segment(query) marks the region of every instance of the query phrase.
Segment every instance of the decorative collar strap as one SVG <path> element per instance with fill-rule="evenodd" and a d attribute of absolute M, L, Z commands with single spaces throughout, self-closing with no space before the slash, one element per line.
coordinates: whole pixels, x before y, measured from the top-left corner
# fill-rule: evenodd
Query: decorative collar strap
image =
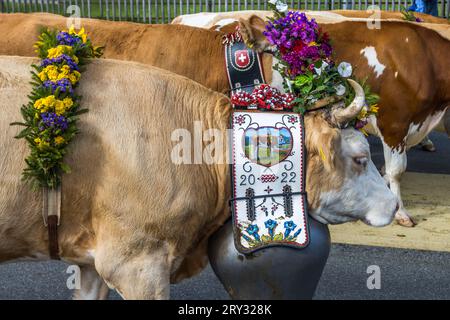
<path fill-rule="evenodd" d="M 242 90 L 251 93 L 255 87 L 265 82 L 261 63 L 259 54 L 252 50 L 247 48 L 240 37 L 237 32 L 229 36 L 229 41 L 224 40 L 225 60 L 228 78 L 232 94 L 237 91 L 241 91 Z"/>

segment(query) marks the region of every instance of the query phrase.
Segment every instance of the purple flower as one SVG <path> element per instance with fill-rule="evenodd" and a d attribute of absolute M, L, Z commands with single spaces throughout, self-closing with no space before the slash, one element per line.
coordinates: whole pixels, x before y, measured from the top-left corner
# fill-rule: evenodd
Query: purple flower
<path fill-rule="evenodd" d="M 63 116 L 59 116 L 55 114 L 57 113 L 51 112 L 45 112 L 41 114 L 42 124 L 39 129 L 42 131 L 48 128 L 56 130 L 58 129 L 62 131 L 64 131 L 68 128 L 68 124 L 67 119 Z"/>
<path fill-rule="evenodd" d="M 314 19 L 309 20 L 304 13 L 288 11 L 286 15 L 272 22 L 269 22 L 264 33 L 269 42 L 273 45 L 275 45 L 280 53 L 281 59 L 288 63 L 290 76 L 294 77 L 305 72 L 309 66 L 319 60 L 328 59 L 331 57 L 332 49 L 326 34 L 321 34 L 318 25 Z"/>
<path fill-rule="evenodd" d="M 63 31 L 58 33 L 57 38 L 59 44 L 62 45 L 74 46 L 79 43 L 81 43 L 83 46 L 82 42 L 82 39 L 76 35 L 71 35 L 68 33 Z"/>
<path fill-rule="evenodd" d="M 42 85 L 45 88 L 51 88 L 51 92 L 54 93 L 59 87 L 60 89 L 60 93 L 68 93 L 72 94 L 73 93 L 73 89 L 72 84 L 69 79 L 65 78 L 61 79 L 56 81 L 56 82 L 49 80 L 44 81 Z"/>
<path fill-rule="evenodd" d="M 368 122 L 365 120 L 357 120 L 355 124 L 355 129 L 361 129 L 365 126 L 366 126 Z"/>
<path fill-rule="evenodd" d="M 47 58 L 42 61 L 40 66 L 44 68 L 45 67 L 52 64 L 59 64 L 64 63 L 68 65 L 70 68 L 72 70 L 70 71 L 75 70 L 79 71 L 79 68 L 77 64 L 71 57 L 65 54 L 63 54 L 55 58 Z"/>

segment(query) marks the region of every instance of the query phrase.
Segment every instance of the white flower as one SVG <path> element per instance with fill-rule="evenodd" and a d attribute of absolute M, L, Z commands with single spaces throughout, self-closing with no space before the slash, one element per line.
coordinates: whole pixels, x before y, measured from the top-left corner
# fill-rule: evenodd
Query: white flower
<path fill-rule="evenodd" d="M 285 3 L 281 1 L 277 1 L 276 6 L 277 11 L 278 11 L 282 13 L 286 12 L 288 9 L 288 5 Z"/>
<path fill-rule="evenodd" d="M 337 68 L 338 72 L 341 76 L 346 78 L 351 76 L 352 72 L 352 66 L 350 63 L 346 62 L 341 62 Z"/>
<path fill-rule="evenodd" d="M 320 76 L 321 74 L 329 64 L 324 61 L 323 60 L 321 67 L 319 68 L 314 68 L 316 73 L 316 74 Z"/>
<path fill-rule="evenodd" d="M 339 96 L 341 96 L 345 94 L 346 90 L 345 86 L 341 84 L 340 84 L 335 87 L 336 93 Z"/>
<path fill-rule="evenodd" d="M 276 5 L 277 4 L 279 0 L 269 0 L 268 3 L 274 5 Z"/>

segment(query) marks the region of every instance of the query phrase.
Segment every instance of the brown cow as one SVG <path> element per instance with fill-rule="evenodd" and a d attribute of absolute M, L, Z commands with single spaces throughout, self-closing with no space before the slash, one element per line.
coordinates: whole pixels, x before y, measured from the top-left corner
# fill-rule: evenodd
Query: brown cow
<path fill-rule="evenodd" d="M 195 123 L 201 122 L 204 130 L 217 129 L 226 137 L 231 108 L 228 98 L 191 80 L 151 66 L 122 61 L 101 59 L 92 62 L 83 74 L 78 91 L 83 97 L 82 104 L 90 110 L 79 123 L 81 134 L 75 139 L 66 158 L 67 163 L 72 167 L 72 173 L 63 176 L 61 225 L 59 234 L 60 254 L 64 261 L 81 265 L 82 289 L 76 293 L 78 298 L 105 298 L 107 293 L 103 280 L 125 298 L 169 298 L 169 283 L 194 274 L 207 264 L 205 244 L 208 238 L 229 216 L 228 200 L 230 196 L 229 166 L 225 163 L 177 164 L 174 160 L 174 148 L 179 132 L 194 132 Z M 350 128 L 339 130 L 334 127 L 357 115 L 363 106 L 364 92 L 360 86 L 353 84 L 356 93 L 355 102 L 345 109 L 333 109 L 331 118 L 340 122 L 331 127 L 320 111 L 305 116 L 307 161 L 306 187 L 310 214 L 324 223 L 339 223 L 360 219 L 371 225 L 382 226 L 391 223 L 396 209 L 397 199 L 388 188 L 371 161 L 368 143 L 360 132 Z M 20 119 L 20 106 L 26 102 L 30 87 L 30 64 L 37 61 L 32 58 L 0 56 L 0 137 L 0 262 L 22 258 L 47 259 L 48 237 L 41 216 L 42 194 L 33 192 L 21 179 L 25 156 L 29 153 L 26 141 L 13 139 L 20 129 L 9 124 Z M 188 144 L 184 150 L 192 150 Z M 324 158 L 319 150 L 326 152 Z"/>
<path fill-rule="evenodd" d="M 450 42 L 435 32 L 413 23 L 387 21 L 382 23 L 382 28 L 369 30 L 365 22 L 345 22 L 321 25 L 334 41 L 336 61 L 348 61 L 354 65 L 357 77 L 363 78 L 367 76 L 373 90 L 381 95 L 379 118 L 374 126 L 383 140 L 386 164 L 386 179 L 400 200 L 400 178 L 406 167 L 406 150 L 421 141 L 441 118 L 450 100 L 449 77 L 450 61 L 445 57 L 450 48 Z M 157 66 L 191 78 L 216 91 L 224 92 L 229 89 L 223 62 L 224 54 L 221 38 L 223 33 L 180 25 L 144 25 L 122 22 L 110 22 L 87 19 L 82 19 L 83 26 L 87 28 L 94 42 L 106 44 L 105 57 L 132 60 Z M 33 51 L 31 45 L 38 33 L 38 26 L 42 24 L 64 28 L 65 18 L 47 14 L 16 14 L 1 16 L 0 30 L 8 30 L 0 40 L 0 54 L 9 54 L 32 55 Z M 256 17 L 242 23 L 241 29 L 244 33 L 250 30 L 254 37 L 248 40 L 255 42 L 256 47 L 265 47 L 267 43 L 262 33 L 265 21 Z M 273 62 L 270 55 L 264 54 L 263 59 L 266 82 L 280 86 L 279 77 L 273 81 L 271 66 Z M 402 203 L 396 217 L 399 223 L 406 226 L 414 225 Z M 422 63 L 412 65 L 410 61 L 419 61 Z"/>

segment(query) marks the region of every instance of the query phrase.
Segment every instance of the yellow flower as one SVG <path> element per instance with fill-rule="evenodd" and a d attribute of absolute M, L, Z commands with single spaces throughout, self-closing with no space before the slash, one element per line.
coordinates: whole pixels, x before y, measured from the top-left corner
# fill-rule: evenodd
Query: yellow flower
<path fill-rule="evenodd" d="M 361 120 L 362 119 L 366 118 L 367 116 L 367 108 L 365 107 L 363 107 L 357 117 L 357 118 Z"/>
<path fill-rule="evenodd" d="M 65 107 L 67 110 L 71 108 L 73 106 L 73 102 L 72 98 L 68 97 L 67 97 L 63 99 L 63 104 L 64 102 Z"/>
<path fill-rule="evenodd" d="M 51 70 L 47 73 L 47 77 L 51 80 L 58 80 L 58 77 L 59 75 L 57 70 Z"/>
<path fill-rule="evenodd" d="M 43 141 L 39 138 L 35 138 L 34 141 L 36 144 L 38 148 L 42 149 L 44 147 L 48 147 L 49 145 L 49 143 L 45 141 Z"/>
<path fill-rule="evenodd" d="M 76 34 L 75 28 L 76 27 L 72 24 L 69 29 L 68 33 L 72 35 Z"/>
<path fill-rule="evenodd" d="M 74 84 L 78 82 L 80 78 L 80 73 L 77 71 L 73 71 L 72 73 L 68 75 L 68 77 L 72 84 Z"/>
<path fill-rule="evenodd" d="M 86 43 L 87 39 L 87 35 L 86 35 L 84 27 L 82 27 L 78 33 L 75 31 L 75 27 L 76 26 L 72 25 L 71 26 L 69 29 L 69 34 L 74 35 L 75 35 L 79 36 L 82 40 L 83 43 Z"/>
<path fill-rule="evenodd" d="M 59 145 L 65 142 L 65 140 L 62 136 L 59 136 L 55 137 L 54 141 L 56 145 Z"/>
<path fill-rule="evenodd" d="M 378 113 L 379 108 L 377 104 L 373 104 L 375 105 L 371 105 L 370 108 L 370 112 L 376 114 Z"/>
<path fill-rule="evenodd" d="M 39 79 L 42 81 L 43 81 L 47 80 L 47 76 L 45 72 L 43 71 L 41 71 L 38 75 Z"/>
<path fill-rule="evenodd" d="M 308 45 L 309 47 L 313 46 L 317 46 L 317 43 L 315 41 L 311 41 Z"/>
<path fill-rule="evenodd" d="M 67 65 L 63 65 L 60 69 L 61 72 L 68 73 L 70 72 L 70 67 Z"/>
<path fill-rule="evenodd" d="M 55 112 L 57 115 L 61 115 L 65 113 L 66 110 L 64 102 L 60 100 L 56 100 L 55 103 Z"/>
<path fill-rule="evenodd" d="M 55 96 L 54 95 L 50 95 L 45 98 L 43 98 L 43 104 L 48 107 L 52 107 L 54 104 L 56 100 Z"/>
<path fill-rule="evenodd" d="M 34 107 L 39 110 L 40 108 L 41 110 L 42 104 L 43 99 L 41 98 L 37 100 L 36 100 L 34 104 Z"/>
<path fill-rule="evenodd" d="M 55 58 L 61 55 L 62 54 L 66 54 L 71 55 L 72 51 L 72 47 L 64 45 L 59 45 L 56 47 L 48 49 L 47 54 L 47 58 Z"/>
<path fill-rule="evenodd" d="M 34 104 L 34 107 L 42 113 L 47 111 L 54 106 L 55 100 L 55 99 L 54 95 L 50 95 L 50 96 L 36 100 Z"/>

